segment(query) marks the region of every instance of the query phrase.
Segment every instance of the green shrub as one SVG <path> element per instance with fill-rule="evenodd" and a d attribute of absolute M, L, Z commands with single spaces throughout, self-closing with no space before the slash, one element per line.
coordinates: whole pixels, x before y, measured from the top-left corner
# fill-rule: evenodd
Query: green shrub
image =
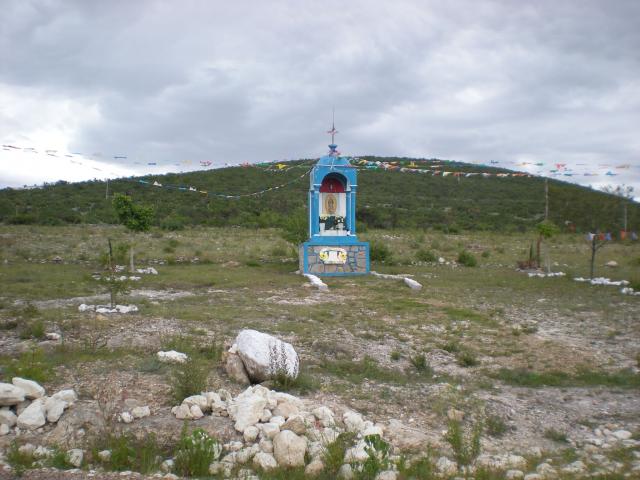
<path fill-rule="evenodd" d="M 448 429 L 445 438 L 452 448 L 454 453 L 454 457 L 459 466 L 463 466 L 470 465 L 480 453 L 481 447 L 481 436 L 483 427 L 481 422 L 476 422 L 468 432 L 464 432 L 461 422 L 456 420 L 450 420 L 448 424 Z"/>
<path fill-rule="evenodd" d="M 426 358 L 425 354 L 421 353 L 411 357 L 410 358 L 411 363 L 414 367 L 420 374 L 429 376 L 433 375 L 433 371 Z"/>
<path fill-rule="evenodd" d="M 185 422 L 181 435 L 180 440 L 175 453 L 174 466 L 174 472 L 180 476 L 198 477 L 208 475 L 209 471 L 209 465 L 218 458 L 221 452 L 222 448 L 218 441 L 210 436 L 202 429 L 195 429 L 190 436 L 187 432 L 187 427 Z"/>
<path fill-rule="evenodd" d="M 360 473 L 359 478 L 363 480 L 374 480 L 377 474 L 389 468 L 391 463 L 389 457 L 390 446 L 387 442 L 383 440 L 379 434 L 375 434 L 365 436 L 365 452 L 367 453 L 368 457 L 362 465 L 362 470 Z"/>
<path fill-rule="evenodd" d="M 25 470 L 33 468 L 36 460 L 33 454 L 31 453 L 22 452 L 19 450 L 20 446 L 17 441 L 14 440 L 10 445 L 6 455 L 7 462 L 14 470 L 17 476 L 22 476 Z"/>
<path fill-rule="evenodd" d="M 416 253 L 416 257 L 418 261 L 425 262 L 435 262 L 437 261 L 437 257 L 431 250 L 427 250 L 421 249 Z"/>
<path fill-rule="evenodd" d="M 396 361 L 398 361 L 401 357 L 401 353 L 397 350 L 393 350 L 390 355 L 391 360 Z M 640 354 L 639 357 L 640 359 Z"/>
<path fill-rule="evenodd" d="M 183 230 L 188 223 L 189 223 L 189 219 L 185 217 L 177 215 L 169 215 L 163 219 L 160 223 L 160 227 L 164 230 L 170 231 L 174 231 Z"/>
<path fill-rule="evenodd" d="M 39 383 L 43 383 L 48 381 L 52 378 L 53 374 L 51 363 L 46 361 L 44 353 L 40 348 L 35 348 L 22 353 L 17 359 L 13 359 L 5 368 L 3 374 L 9 380 L 15 376 L 33 380 Z"/>
<path fill-rule="evenodd" d="M 460 351 L 460 346 L 458 342 L 453 340 L 450 340 L 445 344 L 441 346 L 441 349 L 446 351 L 450 353 L 456 353 Z"/>
<path fill-rule="evenodd" d="M 346 450 L 354 444 L 355 438 L 355 434 L 350 432 L 342 432 L 336 439 L 336 440 L 325 446 L 323 453 L 323 460 L 325 467 L 325 472 L 329 478 L 334 478 L 344 461 Z"/>
<path fill-rule="evenodd" d="M 40 318 L 35 320 L 27 321 L 22 324 L 22 328 L 20 328 L 19 335 L 20 339 L 29 339 L 31 338 L 39 340 L 43 340 L 45 337 L 45 328 L 44 323 Z"/>
<path fill-rule="evenodd" d="M 461 350 L 457 355 L 457 360 L 459 365 L 463 367 L 470 367 L 475 366 L 479 364 L 478 360 L 474 353 L 468 350 Z"/>
<path fill-rule="evenodd" d="M 392 259 L 392 253 L 385 243 L 381 242 L 377 240 L 370 241 L 370 261 L 382 262 L 389 261 Z"/>
<path fill-rule="evenodd" d="M 552 428 L 545 430 L 544 437 L 550 440 L 561 443 L 568 443 L 568 440 L 566 434 Z"/>
<path fill-rule="evenodd" d="M 159 467 L 163 453 L 162 449 L 153 433 L 148 434 L 138 438 L 131 434 L 117 433 L 109 432 L 105 437 L 101 437 L 94 445 L 92 449 L 92 457 L 102 465 L 106 469 L 114 471 L 136 471 L 144 474 L 155 472 Z M 102 450 L 109 450 L 111 453 L 109 460 L 105 461 L 100 460 L 97 453 Z"/>
<path fill-rule="evenodd" d="M 407 466 L 404 461 L 399 462 L 398 466 L 399 478 L 402 480 L 414 479 L 418 480 L 429 480 L 439 478 L 435 475 L 435 471 L 433 463 L 429 457 L 423 457 Z"/>
<path fill-rule="evenodd" d="M 181 364 L 174 366 L 171 375 L 171 386 L 173 399 L 179 403 L 187 397 L 198 394 L 206 390 L 208 373 L 210 366 L 201 360 L 190 357 L 187 361 Z"/>
<path fill-rule="evenodd" d="M 485 421 L 485 428 L 487 432 L 490 436 L 497 437 L 501 437 L 506 433 L 508 429 L 506 424 L 502 418 L 496 415 L 488 415 Z"/>
<path fill-rule="evenodd" d="M 489 258 L 490 256 L 490 251 L 488 250 L 484 250 L 481 255 L 484 258 Z"/>
<path fill-rule="evenodd" d="M 469 252 L 465 250 L 462 250 L 459 254 L 457 260 L 458 263 L 467 267 L 473 267 L 477 266 L 477 260 L 474 255 Z"/>

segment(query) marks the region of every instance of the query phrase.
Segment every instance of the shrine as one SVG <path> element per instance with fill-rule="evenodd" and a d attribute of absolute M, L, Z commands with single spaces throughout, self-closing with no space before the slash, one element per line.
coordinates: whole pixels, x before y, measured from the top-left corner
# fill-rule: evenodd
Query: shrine
<path fill-rule="evenodd" d="M 341 157 L 334 141 L 334 136 L 337 132 L 333 126 L 329 133 L 333 136 L 328 155 L 321 157 L 311 171 L 309 195 L 309 240 L 300 245 L 299 256 L 301 273 L 323 276 L 334 276 L 368 274 L 370 269 L 368 242 L 359 241 L 356 234 L 356 214 L 357 171 L 347 157 Z"/>

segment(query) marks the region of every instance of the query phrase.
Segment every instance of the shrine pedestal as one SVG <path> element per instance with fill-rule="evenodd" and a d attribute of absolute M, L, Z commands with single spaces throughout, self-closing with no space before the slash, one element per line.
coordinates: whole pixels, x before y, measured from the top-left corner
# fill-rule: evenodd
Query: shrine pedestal
<path fill-rule="evenodd" d="M 339 276 L 368 274 L 370 270 L 369 243 L 357 241 L 344 241 L 346 237 L 323 238 L 302 243 L 299 248 L 299 264 L 300 272 L 322 276 Z"/>

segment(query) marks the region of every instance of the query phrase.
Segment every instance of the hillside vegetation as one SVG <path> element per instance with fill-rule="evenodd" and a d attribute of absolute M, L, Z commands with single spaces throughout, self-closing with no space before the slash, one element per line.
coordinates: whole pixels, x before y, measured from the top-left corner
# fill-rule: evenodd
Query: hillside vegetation
<path fill-rule="evenodd" d="M 358 219 L 360 228 L 414 228 L 455 232 L 459 230 L 519 231 L 527 230 L 542 220 L 544 211 L 544 179 L 535 177 L 447 177 L 379 170 L 361 170 L 359 177 Z M 312 166 L 315 160 L 301 160 L 288 163 L 288 168 L 281 170 L 262 167 L 232 167 L 223 169 L 112 180 L 109 185 L 110 194 L 117 192 L 128 193 L 138 202 L 155 206 L 155 224 L 168 229 L 177 229 L 191 225 L 222 226 L 240 226 L 254 228 L 282 227 L 293 218 L 305 217 L 309 176 L 299 178 Z M 117 223 L 109 199 L 105 198 L 106 184 L 103 180 L 76 183 L 59 182 L 35 189 L 22 190 L 0 189 L 0 223 L 33 224 Z M 560 181 L 549 180 L 550 219 L 565 229 L 572 223 L 578 232 L 591 230 L 616 231 L 623 228 L 623 203 L 628 202 L 628 224 L 630 229 L 637 229 L 640 218 L 640 205 L 608 194 Z M 496 173 L 504 170 L 448 161 L 445 169 L 449 171 L 484 171 Z M 285 187 L 261 195 L 236 199 L 216 197 L 213 193 L 233 195 L 249 193 L 288 183 Z M 140 183 L 139 179 L 166 185 L 192 186 L 209 194 L 154 187 Z M 396 161 L 405 165 L 414 160 L 403 158 L 362 157 L 369 160 Z M 432 161 L 416 160 L 421 165 L 429 165 Z"/>

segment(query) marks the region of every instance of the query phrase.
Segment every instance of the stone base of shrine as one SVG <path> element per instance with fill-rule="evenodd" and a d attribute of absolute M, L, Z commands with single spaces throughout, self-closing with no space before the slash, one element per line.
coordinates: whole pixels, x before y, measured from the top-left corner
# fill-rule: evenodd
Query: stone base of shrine
<path fill-rule="evenodd" d="M 300 245 L 299 250 L 299 270 L 303 273 L 321 276 L 336 276 L 359 275 L 368 274 L 370 270 L 369 242 L 331 242 L 323 243 L 316 241 L 309 241 Z"/>

